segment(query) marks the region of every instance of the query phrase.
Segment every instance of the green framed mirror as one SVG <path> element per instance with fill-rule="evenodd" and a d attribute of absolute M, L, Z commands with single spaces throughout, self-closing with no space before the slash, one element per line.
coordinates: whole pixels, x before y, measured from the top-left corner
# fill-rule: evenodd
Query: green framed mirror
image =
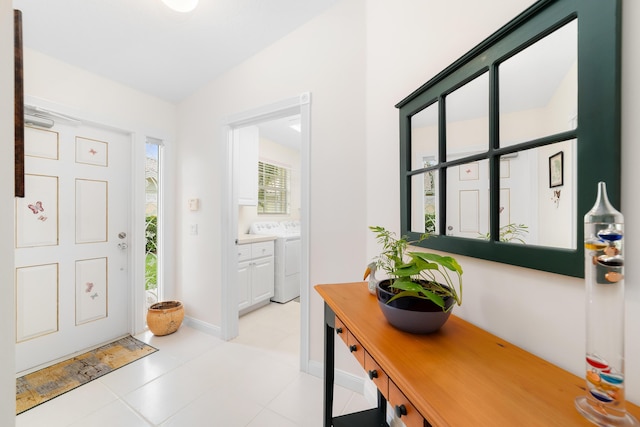
<path fill-rule="evenodd" d="M 606 181 L 610 199 L 615 206 L 620 207 L 620 42 L 621 1 L 617 0 L 540 0 L 396 105 L 400 113 L 400 158 L 401 232 L 414 241 L 425 231 L 433 235 L 419 244 L 424 247 L 576 277 L 584 277 L 583 218 L 595 201 L 598 181 Z"/>

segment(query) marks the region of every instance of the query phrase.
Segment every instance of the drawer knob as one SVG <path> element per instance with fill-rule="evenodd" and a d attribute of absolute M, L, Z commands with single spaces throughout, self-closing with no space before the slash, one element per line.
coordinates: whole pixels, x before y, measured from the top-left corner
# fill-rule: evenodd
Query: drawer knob
<path fill-rule="evenodd" d="M 374 378 L 378 378 L 378 374 L 377 370 L 369 370 L 368 373 L 370 379 L 373 380 Z"/>
<path fill-rule="evenodd" d="M 395 413 L 398 418 L 401 418 L 404 414 L 405 416 L 407 415 L 407 411 L 405 405 L 396 405 L 395 408 Z"/>
<path fill-rule="evenodd" d="M 336 333 L 339 334 L 343 333 L 343 328 L 340 327 L 336 329 Z"/>
<path fill-rule="evenodd" d="M 350 352 L 354 352 L 357 351 L 357 347 L 354 343 L 354 345 L 351 345 L 349 348 Z"/>

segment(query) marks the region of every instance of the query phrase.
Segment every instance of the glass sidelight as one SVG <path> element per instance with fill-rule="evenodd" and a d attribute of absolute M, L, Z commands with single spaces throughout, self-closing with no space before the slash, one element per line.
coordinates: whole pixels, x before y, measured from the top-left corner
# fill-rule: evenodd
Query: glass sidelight
<path fill-rule="evenodd" d="M 159 225 L 161 221 L 160 215 L 161 191 L 161 179 L 160 169 L 162 148 L 161 141 L 151 138 L 147 138 L 145 150 L 145 234 L 146 241 L 145 250 L 145 301 L 147 308 L 158 301 L 160 296 L 161 270 L 160 266 L 162 261 L 160 246 L 161 238 Z"/>

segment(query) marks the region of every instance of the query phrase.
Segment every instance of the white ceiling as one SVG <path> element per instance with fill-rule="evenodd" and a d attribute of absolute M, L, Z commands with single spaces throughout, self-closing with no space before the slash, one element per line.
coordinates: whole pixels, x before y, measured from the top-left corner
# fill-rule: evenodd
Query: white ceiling
<path fill-rule="evenodd" d="M 14 7 L 23 11 L 23 41 L 25 46 L 61 60 L 171 102 L 179 102 L 207 83 L 281 38 L 340 0 L 201 0 L 195 11 L 185 14 L 171 11 L 159 0 L 13 0 Z"/>
<path fill-rule="evenodd" d="M 300 126 L 300 114 L 260 123 L 257 126 L 259 129 L 260 136 L 295 150 L 300 150 L 301 146 L 301 134 L 299 130 L 295 130 L 292 126 Z"/>

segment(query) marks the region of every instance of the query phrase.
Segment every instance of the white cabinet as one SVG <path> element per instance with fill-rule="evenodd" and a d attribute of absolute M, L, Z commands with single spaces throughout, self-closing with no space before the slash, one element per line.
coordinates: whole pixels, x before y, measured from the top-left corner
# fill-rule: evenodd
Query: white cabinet
<path fill-rule="evenodd" d="M 255 126 L 249 126 L 236 129 L 233 131 L 234 139 L 235 176 L 237 183 L 238 205 L 257 206 L 258 200 L 258 170 L 259 148 L 259 129 Z"/>
<path fill-rule="evenodd" d="M 239 309 L 245 312 L 257 305 L 267 303 L 274 294 L 274 241 L 268 241 L 262 242 L 237 245 L 238 253 L 238 289 L 237 289 Z"/>

